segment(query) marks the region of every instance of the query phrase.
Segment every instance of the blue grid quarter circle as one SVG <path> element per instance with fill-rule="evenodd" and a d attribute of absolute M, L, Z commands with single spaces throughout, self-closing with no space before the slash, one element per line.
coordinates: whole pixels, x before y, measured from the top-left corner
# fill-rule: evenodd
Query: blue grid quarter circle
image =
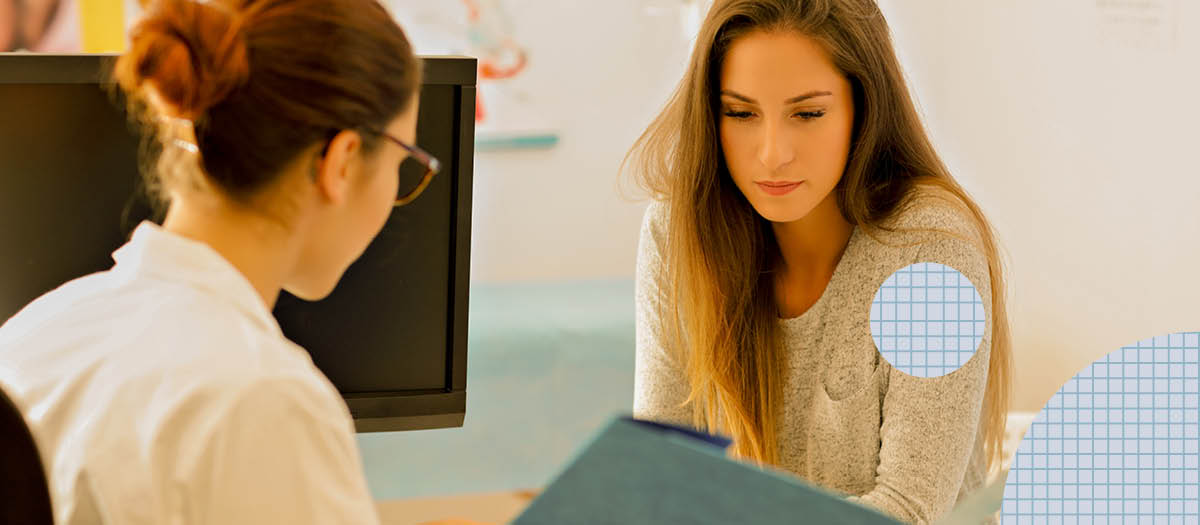
<path fill-rule="evenodd" d="M 917 263 L 901 269 L 891 275 L 878 289 L 871 306 L 869 326 L 876 345 L 884 358 L 895 368 L 910 375 L 921 377 L 938 377 L 962 368 L 980 346 L 987 325 L 986 314 L 980 295 L 970 280 L 952 267 L 936 263 Z"/>
<path fill-rule="evenodd" d="M 1001 513 L 1003 523 L 1199 524 L 1200 442 L 1200 332 L 1191 332 L 1151 338 L 1108 354 L 1069 380 L 1039 413 L 1020 444 L 1007 476 Z"/>

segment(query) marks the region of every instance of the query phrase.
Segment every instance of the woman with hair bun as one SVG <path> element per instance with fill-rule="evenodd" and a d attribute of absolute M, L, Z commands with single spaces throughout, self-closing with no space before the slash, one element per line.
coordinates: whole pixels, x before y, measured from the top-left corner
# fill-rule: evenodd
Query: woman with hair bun
<path fill-rule="evenodd" d="M 359 524 L 379 522 L 357 450 L 352 419 L 337 391 L 301 348 L 285 338 L 271 312 L 281 289 L 310 300 L 325 297 L 384 225 L 393 208 L 415 198 L 437 169 L 437 162 L 414 146 L 421 66 L 402 30 L 376 0 L 162 0 L 150 5 L 131 35 L 131 49 L 117 60 L 113 77 L 142 116 L 160 151 L 150 179 L 168 207 L 162 226 L 144 222 L 114 255 L 115 267 L 71 282 L 40 298 L 0 328 L 0 386 L 13 397 L 27 418 L 47 469 L 56 522 L 135 524 Z M 410 155 L 430 168 L 420 187 L 399 188 L 398 167 Z"/>

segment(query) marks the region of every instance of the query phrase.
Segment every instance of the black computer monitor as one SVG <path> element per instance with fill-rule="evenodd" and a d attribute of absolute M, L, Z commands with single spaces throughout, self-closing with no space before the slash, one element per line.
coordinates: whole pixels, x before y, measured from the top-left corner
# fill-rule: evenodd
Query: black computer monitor
<path fill-rule="evenodd" d="M 470 231 L 475 102 L 476 60 L 462 57 L 425 57 L 417 143 L 443 162 L 443 170 L 419 198 L 407 206 L 395 209 L 381 233 L 348 271 L 332 295 L 320 302 L 306 302 L 282 293 L 274 312 L 285 334 L 310 352 L 314 362 L 341 392 L 361 432 L 462 426 L 465 412 Z M 34 299 L 71 279 L 112 267 L 111 256 L 142 219 L 155 219 L 139 173 L 140 136 L 105 83 L 114 58 L 110 55 L 0 54 L 0 324 Z"/>

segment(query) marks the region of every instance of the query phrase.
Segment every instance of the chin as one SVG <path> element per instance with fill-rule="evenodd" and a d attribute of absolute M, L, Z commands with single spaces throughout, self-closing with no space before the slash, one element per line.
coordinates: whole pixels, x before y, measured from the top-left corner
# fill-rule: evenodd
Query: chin
<path fill-rule="evenodd" d="M 294 288 L 284 288 L 288 293 L 302 300 L 312 302 L 321 300 L 328 296 L 328 293 L 324 294 L 316 294 L 312 293 L 306 289 Z"/>
<path fill-rule="evenodd" d="M 752 206 L 759 215 L 766 220 L 775 223 L 788 223 L 797 221 L 802 219 L 810 213 L 815 206 L 811 203 L 802 200 L 798 200 L 791 202 L 779 200 L 775 202 L 751 202 Z"/>
<path fill-rule="evenodd" d="M 296 285 L 285 287 L 285 290 L 296 297 L 306 301 L 319 301 L 325 299 L 332 293 L 336 286 L 338 280 L 334 280 L 332 283 L 327 285 L 314 283 L 302 285 Z"/>

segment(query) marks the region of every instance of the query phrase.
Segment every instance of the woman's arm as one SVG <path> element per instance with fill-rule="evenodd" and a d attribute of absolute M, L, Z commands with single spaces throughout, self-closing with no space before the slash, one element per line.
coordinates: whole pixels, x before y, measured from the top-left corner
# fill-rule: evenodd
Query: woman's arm
<path fill-rule="evenodd" d="M 989 320 L 979 349 L 962 368 L 944 376 L 931 378 L 915 377 L 894 369 L 890 373 L 888 388 L 883 401 L 880 458 L 874 488 L 865 494 L 851 498 L 880 509 L 905 521 L 923 523 L 937 519 L 953 508 L 975 445 L 988 375 L 991 344 L 991 324 Z M 953 267 L 971 280 L 983 301 L 987 318 L 991 319 L 991 287 L 986 256 L 970 241 L 939 235 L 936 239 L 922 244 L 915 262 L 934 262 Z"/>
<path fill-rule="evenodd" d="M 637 260 L 636 287 L 636 344 L 634 417 L 667 423 L 692 426 L 691 410 L 681 405 L 687 398 L 689 389 L 684 371 L 675 358 L 670 354 L 662 327 L 668 320 L 669 277 L 663 262 L 665 243 L 665 206 L 657 202 L 651 204 L 645 214 L 641 230 Z"/>

